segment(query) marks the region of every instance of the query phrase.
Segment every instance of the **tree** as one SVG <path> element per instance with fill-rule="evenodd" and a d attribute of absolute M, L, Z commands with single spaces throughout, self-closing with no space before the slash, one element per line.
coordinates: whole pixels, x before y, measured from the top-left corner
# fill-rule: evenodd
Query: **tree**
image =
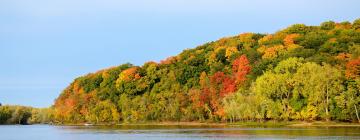
<path fill-rule="evenodd" d="M 129 95 L 123 94 L 121 94 L 118 102 L 118 107 L 121 113 L 121 115 L 120 115 L 123 122 L 127 123 L 131 121 L 131 108 L 132 104 L 131 99 L 127 96 Z"/>
<path fill-rule="evenodd" d="M 298 34 L 288 34 L 284 39 L 284 41 L 283 39 L 284 45 L 288 45 L 286 46 L 291 45 L 295 44 L 294 39 L 295 39 L 301 35 Z"/>
<path fill-rule="evenodd" d="M 202 72 L 200 76 L 199 81 L 201 92 L 200 96 L 199 97 L 200 100 L 199 101 L 198 105 L 201 106 L 206 105 L 204 104 L 209 104 L 209 100 L 210 96 L 209 86 L 210 82 L 208 77 L 206 73 L 207 72 Z"/>
<path fill-rule="evenodd" d="M 350 79 L 354 79 L 360 77 L 360 57 L 356 59 L 354 59 L 350 61 L 346 64 L 346 77 Z"/>
<path fill-rule="evenodd" d="M 226 55 L 228 62 L 230 60 L 232 56 L 238 52 L 238 49 L 235 47 L 228 47 L 226 48 L 225 57 Z"/>
<path fill-rule="evenodd" d="M 138 74 L 137 73 L 138 67 L 133 67 L 129 68 L 125 70 L 120 73 L 119 78 L 118 80 L 121 81 L 125 81 L 125 82 L 136 79 L 140 78 Z"/>
<path fill-rule="evenodd" d="M 90 110 L 90 113 L 87 119 L 91 122 L 96 123 L 115 123 L 119 122 L 120 118 L 120 116 L 116 108 L 116 107 L 111 101 L 107 100 L 106 101 L 102 101 L 98 103 L 95 107 Z"/>
<path fill-rule="evenodd" d="M 310 28 L 307 26 L 303 24 L 296 24 L 292 25 L 284 30 L 286 33 L 291 34 L 296 33 L 300 34 L 304 34 L 310 31 Z"/>
<path fill-rule="evenodd" d="M 255 89 L 255 93 L 259 96 L 263 96 L 272 101 L 272 103 L 277 103 L 281 104 L 282 108 L 284 108 L 284 110 L 280 112 L 278 110 L 279 113 L 276 113 L 281 115 L 283 119 L 289 119 L 289 109 L 288 111 L 289 105 L 289 101 L 291 93 L 292 87 L 287 85 L 291 79 L 288 74 L 278 74 L 270 72 L 266 72 L 265 74 L 256 79 Z M 275 113 L 274 110 L 270 112 Z M 273 116 L 275 114 L 273 114 L 269 116 Z M 273 107 L 277 107 L 276 105 Z"/>
<path fill-rule="evenodd" d="M 335 28 L 336 23 L 333 21 L 329 21 L 321 23 L 320 28 L 324 30 L 330 30 L 334 28 Z"/>
<path fill-rule="evenodd" d="M 224 49 L 219 49 L 216 54 L 216 59 L 218 62 L 225 63 L 226 61 L 226 50 Z"/>
<path fill-rule="evenodd" d="M 22 106 L 17 106 L 13 114 L 12 113 L 12 118 L 15 123 L 16 121 L 16 124 L 28 124 L 28 120 L 31 116 L 30 109 L 27 108 Z"/>
<path fill-rule="evenodd" d="M 356 80 L 350 79 L 346 81 L 346 91 L 335 97 L 337 108 L 339 108 L 339 110 L 336 115 L 336 119 L 346 121 L 356 120 L 360 123 L 359 111 L 360 97 L 360 79 L 354 79 Z"/>
<path fill-rule="evenodd" d="M 330 111 L 330 106 L 331 98 L 334 97 L 343 91 L 342 78 L 341 72 L 338 69 L 334 68 L 327 64 L 323 66 L 310 62 L 308 62 L 298 69 L 298 70 L 294 77 L 295 81 L 295 88 L 296 92 L 300 93 L 307 98 L 308 105 L 311 105 L 319 107 L 320 115 L 327 120 L 331 120 Z"/>
<path fill-rule="evenodd" d="M 245 90 L 241 90 L 230 96 L 225 97 L 223 101 L 224 109 L 227 119 L 231 122 L 240 121 L 244 121 L 256 119 L 260 121 L 264 120 L 265 116 L 265 110 L 266 104 L 268 104 L 266 100 L 259 96 L 251 95 L 246 95 L 249 91 Z"/>
<path fill-rule="evenodd" d="M 117 90 L 121 93 L 125 93 L 131 95 L 135 95 L 145 89 L 143 88 L 138 87 L 139 84 L 136 82 L 141 79 L 141 75 L 137 72 L 141 69 L 138 67 L 132 67 L 123 71 L 119 74 L 119 78 L 116 81 L 116 86 Z"/>
<path fill-rule="evenodd" d="M 355 19 L 357 20 L 354 20 L 353 24 L 352 28 L 353 26 L 353 29 L 357 30 L 360 29 L 360 19 Z"/>
<path fill-rule="evenodd" d="M 251 70 L 251 67 L 249 62 L 246 56 L 245 55 L 241 55 L 239 58 L 235 59 L 232 65 L 232 69 L 235 76 L 236 84 L 243 84 L 246 80 L 247 73 L 248 74 L 249 74 Z M 226 80 L 231 80 L 229 79 L 228 79 Z"/>
<path fill-rule="evenodd" d="M 294 75 L 299 67 L 302 66 L 303 62 L 302 64 L 303 59 L 301 58 L 289 58 L 287 59 L 282 61 L 275 67 L 274 71 L 268 71 L 266 72 L 261 76 L 256 79 L 254 90 L 255 93 L 260 96 L 263 96 L 271 100 L 277 105 L 277 104 L 281 104 L 281 105 L 284 110 L 282 112 L 276 111 L 275 112 L 281 113 L 282 119 L 289 119 L 290 115 L 290 108 L 292 108 L 290 105 L 290 99 L 294 97 L 296 101 L 299 97 L 299 95 L 293 95 L 293 87 L 294 89 L 292 78 L 293 80 Z"/>
<path fill-rule="evenodd" d="M 303 36 L 300 40 L 299 45 L 303 46 L 304 48 L 317 49 L 323 44 L 324 44 L 327 39 L 328 39 L 328 35 L 326 33 L 322 32 L 310 32 L 305 36 Z"/>
<path fill-rule="evenodd" d="M 12 111 L 11 111 L 9 106 L 0 106 L 0 124 L 5 124 L 12 116 Z"/>
<path fill-rule="evenodd" d="M 355 45 L 355 44 L 351 46 L 349 46 L 348 51 L 349 52 L 350 52 L 353 59 L 355 59 L 359 57 L 360 57 L 360 45 Z"/>

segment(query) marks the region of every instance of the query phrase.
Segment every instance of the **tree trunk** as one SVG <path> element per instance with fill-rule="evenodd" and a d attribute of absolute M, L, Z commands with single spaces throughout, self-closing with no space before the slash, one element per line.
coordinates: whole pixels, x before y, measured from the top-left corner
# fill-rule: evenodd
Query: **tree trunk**
<path fill-rule="evenodd" d="M 329 104 L 329 100 L 328 89 L 328 83 L 326 86 L 326 121 L 329 121 L 329 115 L 328 111 L 329 112 L 328 110 L 329 106 L 328 108 Z"/>
<path fill-rule="evenodd" d="M 355 109 L 357 118 L 359 123 L 360 123 L 360 119 L 358 113 L 356 105 L 354 104 Z"/>

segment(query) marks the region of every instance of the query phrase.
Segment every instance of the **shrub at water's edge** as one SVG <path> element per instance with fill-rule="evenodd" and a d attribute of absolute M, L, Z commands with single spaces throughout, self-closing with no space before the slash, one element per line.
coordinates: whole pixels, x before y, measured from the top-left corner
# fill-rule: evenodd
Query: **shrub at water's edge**
<path fill-rule="evenodd" d="M 318 26 L 308 26 L 301 24 L 296 24 L 272 34 L 245 33 L 235 36 L 225 38 L 199 46 L 193 49 L 188 49 L 176 56 L 169 57 L 158 63 L 149 61 L 142 66 L 135 66 L 131 64 L 125 64 L 115 67 L 109 68 L 77 78 L 66 88 L 56 100 L 54 106 L 54 121 L 60 123 L 87 123 L 102 124 L 135 123 L 151 121 L 190 121 L 205 122 L 274 121 L 311 121 L 324 120 L 343 121 L 348 122 L 359 121 L 360 94 L 360 21 L 335 23 L 331 21 L 325 22 Z"/>

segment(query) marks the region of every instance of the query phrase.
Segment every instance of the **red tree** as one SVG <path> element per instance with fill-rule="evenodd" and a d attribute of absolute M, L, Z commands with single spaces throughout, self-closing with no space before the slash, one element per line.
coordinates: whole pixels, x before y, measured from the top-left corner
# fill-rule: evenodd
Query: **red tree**
<path fill-rule="evenodd" d="M 225 74 L 222 72 L 216 72 L 215 74 L 210 77 L 210 82 L 212 86 L 220 85 L 225 77 Z"/>
<path fill-rule="evenodd" d="M 360 76 L 360 56 L 359 58 L 349 61 L 346 65 L 346 74 L 345 72 L 346 77 L 350 79 L 354 79 Z"/>
<path fill-rule="evenodd" d="M 222 84 L 222 89 L 220 91 L 220 95 L 221 97 L 225 97 L 227 95 L 231 93 L 234 93 L 236 90 L 236 86 L 235 79 L 228 76 L 224 78 Z"/>
<path fill-rule="evenodd" d="M 235 80 L 236 84 L 242 84 L 245 80 L 246 82 L 246 75 L 250 73 L 251 69 L 251 67 L 247 58 L 245 55 L 243 55 L 238 58 L 234 60 L 232 67 L 233 72 L 235 76 L 236 82 Z"/>

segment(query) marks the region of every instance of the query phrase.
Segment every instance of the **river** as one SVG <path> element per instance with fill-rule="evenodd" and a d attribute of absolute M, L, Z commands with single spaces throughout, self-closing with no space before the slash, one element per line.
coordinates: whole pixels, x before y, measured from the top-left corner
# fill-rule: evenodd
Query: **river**
<path fill-rule="evenodd" d="M 134 140 L 132 139 L 141 140 L 165 140 L 169 139 L 184 140 L 195 140 L 199 139 L 204 140 L 223 139 L 221 140 L 244 139 L 360 139 L 360 127 L 277 127 L 267 128 L 247 127 L 225 126 L 179 126 L 175 125 L 171 126 L 132 125 L 128 126 L 115 126 L 111 127 L 107 126 L 62 126 L 40 125 L 0 125 L 0 140 Z"/>

